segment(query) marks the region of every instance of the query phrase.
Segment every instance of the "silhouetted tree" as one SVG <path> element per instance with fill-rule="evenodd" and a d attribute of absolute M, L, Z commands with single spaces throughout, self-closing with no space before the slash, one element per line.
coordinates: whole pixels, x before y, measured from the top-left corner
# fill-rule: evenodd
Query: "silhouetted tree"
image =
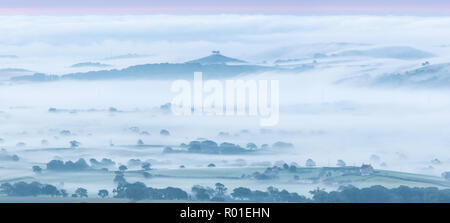
<path fill-rule="evenodd" d="M 346 165 L 346 163 L 342 160 L 338 160 L 336 165 L 340 167 L 345 167 Z"/>
<path fill-rule="evenodd" d="M 76 148 L 80 146 L 81 144 L 81 143 L 75 140 L 71 141 L 70 142 L 70 147 L 72 148 Z"/>
<path fill-rule="evenodd" d="M 160 135 L 165 136 L 169 136 L 170 134 L 168 130 L 163 129 L 160 131 Z"/>
<path fill-rule="evenodd" d="M 151 164 L 148 162 L 143 162 L 145 163 L 142 163 L 141 167 L 143 168 L 141 169 L 148 171 L 146 170 L 151 170 Z"/>
<path fill-rule="evenodd" d="M 145 184 L 141 182 L 136 182 L 132 184 L 127 184 L 125 188 L 125 193 L 126 197 L 134 201 L 142 200 L 148 198 L 148 192 L 147 188 Z"/>
<path fill-rule="evenodd" d="M 246 146 L 247 149 L 252 150 L 256 150 L 257 148 L 256 144 L 252 143 L 248 143 Z"/>
<path fill-rule="evenodd" d="M 305 164 L 305 166 L 310 167 L 315 167 L 316 165 L 316 164 L 312 159 L 308 159 Z"/>
<path fill-rule="evenodd" d="M 225 187 L 226 186 L 220 183 L 216 183 L 215 186 L 215 195 L 218 197 L 223 197 L 225 194 L 227 190 L 227 188 Z"/>
<path fill-rule="evenodd" d="M 116 172 L 115 178 L 112 180 L 119 185 L 124 184 L 126 184 L 127 183 L 125 177 L 124 179 L 124 174 L 121 172 Z"/>
<path fill-rule="evenodd" d="M 55 186 L 51 185 L 45 185 L 42 189 L 42 193 L 45 195 L 49 195 L 53 197 L 54 196 L 59 196 L 60 194 L 60 192 Z"/>
<path fill-rule="evenodd" d="M 120 165 L 119 167 L 119 171 L 123 172 L 127 170 L 128 168 L 124 165 Z"/>
<path fill-rule="evenodd" d="M 66 190 L 65 189 L 61 189 L 60 192 L 61 196 L 65 198 L 66 197 L 68 197 L 68 194 Z"/>
<path fill-rule="evenodd" d="M 250 199 L 252 194 L 251 190 L 247 188 L 241 187 L 237 187 L 239 188 L 235 188 L 231 194 L 231 195 L 233 198 L 243 200 Z"/>
<path fill-rule="evenodd" d="M 196 198 L 196 199 L 201 200 L 209 200 L 213 197 L 214 193 L 214 190 L 208 187 L 203 187 L 199 185 L 194 185 L 191 190 Z"/>
<path fill-rule="evenodd" d="M 32 168 L 33 172 L 38 173 L 38 174 L 42 172 L 42 168 L 38 166 L 33 166 Z"/>
<path fill-rule="evenodd" d="M 104 189 L 100 189 L 102 190 L 99 190 L 98 195 L 99 197 L 103 198 L 108 197 L 109 193 L 108 190 Z"/>
<path fill-rule="evenodd" d="M 82 188 L 77 188 L 79 189 L 76 189 L 75 193 L 77 196 L 77 197 L 81 198 L 86 197 L 86 198 L 88 197 L 88 193 L 86 189 Z"/>

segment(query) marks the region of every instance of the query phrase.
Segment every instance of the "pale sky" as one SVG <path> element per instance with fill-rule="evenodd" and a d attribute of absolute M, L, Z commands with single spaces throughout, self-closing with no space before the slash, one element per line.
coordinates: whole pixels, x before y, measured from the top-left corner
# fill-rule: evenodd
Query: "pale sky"
<path fill-rule="evenodd" d="M 57 15 L 100 14 L 133 14 L 166 13 L 188 14 L 197 13 L 279 13 L 298 14 L 307 13 L 318 14 L 322 13 L 343 14 L 386 14 L 426 14 L 430 15 L 437 14 L 446 14 L 450 13 L 450 2 L 446 0 L 382 0 L 372 1 L 350 0 L 275 0 L 232 0 L 222 1 L 200 0 L 167 0 L 163 1 L 151 0 L 73 0 L 69 1 L 51 0 L 41 0 L 37 1 L 21 0 L 0 0 L 0 14 L 10 15 L 11 14 L 34 14 Z"/>

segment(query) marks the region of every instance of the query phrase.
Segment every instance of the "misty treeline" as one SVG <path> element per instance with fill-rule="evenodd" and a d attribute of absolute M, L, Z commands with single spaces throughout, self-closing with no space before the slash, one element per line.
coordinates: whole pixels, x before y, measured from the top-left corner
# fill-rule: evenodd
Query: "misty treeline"
<path fill-rule="evenodd" d="M 343 187 L 336 191 L 327 192 L 323 190 L 319 189 L 310 192 L 313 196 L 312 201 L 320 203 L 446 203 L 450 202 L 450 189 L 443 189 L 441 190 L 435 187 L 430 187 L 422 188 L 416 187 L 400 186 L 396 188 L 389 189 L 380 185 L 376 185 L 369 187 L 360 189 L 353 186 L 349 186 Z"/>
<path fill-rule="evenodd" d="M 450 202 L 450 189 L 445 189 L 441 190 L 434 187 L 423 188 L 402 186 L 391 189 L 378 185 L 360 189 L 351 185 L 341 187 L 336 191 L 327 192 L 318 188 L 309 193 L 313 196 L 310 198 L 295 193 L 291 193 L 286 190 L 280 190 L 274 187 L 268 187 L 266 191 L 254 190 L 244 187 L 238 187 L 229 192 L 225 185 L 220 183 L 216 183 L 214 188 L 197 185 L 193 186 L 190 193 L 175 187 L 169 187 L 161 189 L 149 187 L 141 182 L 128 183 L 123 177 L 121 181 L 116 181 L 118 185 L 112 192 L 112 197 L 117 198 L 128 199 L 132 201 L 149 200 L 174 200 L 214 202 L 232 201 L 233 202 L 281 202 L 304 203 L 390 203 L 398 202 L 403 203 L 445 203 Z M 0 187 L 0 193 L 5 196 L 16 196 L 20 197 L 31 196 L 69 197 L 67 190 L 59 189 L 55 186 L 48 184 L 42 184 L 38 182 L 33 182 L 29 183 L 21 181 L 13 184 L 9 183 L 3 183 Z M 71 197 L 76 198 L 88 198 L 88 191 L 80 187 L 74 191 Z M 98 197 L 103 198 L 109 197 L 109 190 L 102 189 L 97 192 Z"/>
<path fill-rule="evenodd" d="M 216 154 L 239 154 L 243 153 L 254 152 L 258 150 L 265 150 L 271 147 L 267 144 L 263 144 L 259 147 L 254 143 L 250 142 L 246 144 L 245 149 L 239 145 L 227 142 L 224 142 L 220 144 L 214 141 L 210 140 L 205 140 L 203 141 L 192 141 L 188 144 L 182 143 L 179 147 L 184 150 L 177 150 L 170 148 L 172 147 L 167 147 L 164 149 L 164 153 L 175 153 L 186 152 L 193 153 Z M 292 148 L 295 146 L 291 143 L 283 142 L 282 141 L 278 141 L 271 146 L 275 149 L 286 148 Z"/>
<path fill-rule="evenodd" d="M 67 197 L 68 195 L 67 191 L 63 189 L 60 190 L 55 186 L 48 184 L 42 184 L 38 182 L 33 182 L 29 183 L 21 181 L 13 184 L 7 183 L 5 183 L 1 184 L 0 189 L 1 194 L 9 196 L 32 196 L 47 195 L 53 197 L 58 196 Z"/>

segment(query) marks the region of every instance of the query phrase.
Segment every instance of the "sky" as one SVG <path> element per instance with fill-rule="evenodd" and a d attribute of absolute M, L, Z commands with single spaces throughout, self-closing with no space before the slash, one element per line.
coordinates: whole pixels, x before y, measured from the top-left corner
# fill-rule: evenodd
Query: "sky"
<path fill-rule="evenodd" d="M 341 46 L 351 47 L 398 46 L 409 46 L 424 50 L 450 51 L 449 41 L 450 35 L 450 16 L 379 16 L 375 15 L 361 16 L 353 15 L 347 16 L 248 15 L 221 14 L 219 15 L 119 15 L 41 16 L 17 15 L 13 16 L 0 16 L 0 55 L 16 55 L 16 58 L 0 57 L 0 68 L 21 68 L 33 71 L 55 74 L 63 74 L 76 71 L 70 65 L 85 62 L 99 62 L 113 65 L 118 68 L 139 64 L 169 62 L 174 63 L 192 60 L 209 55 L 212 50 L 220 50 L 224 55 L 256 63 L 281 59 L 302 58 L 319 52 L 328 53 L 342 50 Z M 144 56 L 136 59 L 111 61 L 103 58 L 137 53 Z"/>
<path fill-rule="evenodd" d="M 289 14 L 383 14 L 428 14 L 430 15 L 450 13 L 450 2 L 446 0 L 383 0 L 371 1 L 349 0 L 275 0 L 232 0 L 222 1 L 200 0 L 167 0 L 163 1 L 151 0 L 75 0 L 68 1 L 50 0 L 31 1 L 27 0 L 0 0 L 0 14 L 6 15 L 23 14 L 58 15 L 101 14 L 144 14 L 155 13 L 159 14 L 168 13 L 184 14 L 203 13 L 260 13 Z"/>

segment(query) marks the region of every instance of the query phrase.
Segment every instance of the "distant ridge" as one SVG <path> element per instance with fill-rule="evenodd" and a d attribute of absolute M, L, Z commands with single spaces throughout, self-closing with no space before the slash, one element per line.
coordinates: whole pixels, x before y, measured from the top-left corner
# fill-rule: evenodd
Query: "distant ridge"
<path fill-rule="evenodd" d="M 18 76 L 25 75 L 29 75 L 35 72 L 26 69 L 20 68 L 0 68 L 0 81 L 2 81 L 10 79 L 13 77 Z"/>
<path fill-rule="evenodd" d="M 450 85 L 450 63 L 445 63 L 430 65 L 429 62 L 424 62 L 421 67 L 415 69 L 397 73 L 384 74 L 379 76 L 373 77 L 368 76 L 370 75 L 362 75 L 350 78 L 340 80 L 336 83 L 352 83 L 359 86 L 372 86 L 395 87 L 443 87 L 448 88 Z"/>
<path fill-rule="evenodd" d="M 129 59 L 142 58 L 149 57 L 149 55 L 134 54 L 130 54 L 129 52 L 129 54 L 114 56 L 104 58 L 104 60 L 112 60 Z"/>
<path fill-rule="evenodd" d="M 245 61 L 241 60 L 225 56 L 224 57 L 221 53 L 220 55 L 220 51 L 212 51 L 212 54 L 208 56 L 198 59 L 186 62 L 187 63 L 198 63 L 203 65 L 210 64 L 217 64 L 236 63 L 248 63 Z"/>
<path fill-rule="evenodd" d="M 93 67 L 102 68 L 111 67 L 111 65 L 107 64 L 100 63 L 96 62 L 85 62 L 81 63 L 74 64 L 70 67 L 74 68 L 87 67 Z"/>
<path fill-rule="evenodd" d="M 7 73 L 22 72 L 32 72 L 32 71 L 21 68 L 1 68 L 0 71 L 0 73 Z"/>
<path fill-rule="evenodd" d="M 363 50 L 348 50 L 330 55 L 333 56 L 340 56 L 338 57 L 346 56 L 356 56 L 361 57 L 359 56 L 378 58 L 388 58 L 408 60 L 421 59 L 429 58 L 435 56 L 428 52 L 417 49 L 411 47 L 395 46 L 390 47 L 384 47 L 374 48 Z"/>
<path fill-rule="evenodd" d="M 19 57 L 15 55 L 14 55 L 0 55 L 0 58 L 4 58 L 15 59 Z"/>
<path fill-rule="evenodd" d="M 115 69 L 109 70 L 94 71 L 66 74 L 61 76 L 38 73 L 31 75 L 12 77 L 11 81 L 33 81 L 38 82 L 64 80 L 100 80 L 123 79 L 165 79 L 192 78 L 193 72 L 203 72 L 204 78 L 220 78 L 231 77 L 243 74 L 280 70 L 279 68 L 251 65 L 238 65 L 212 64 L 204 65 L 197 63 L 180 63 L 176 64 L 162 63 L 160 64 L 150 64 L 138 65 L 119 70 Z"/>
<path fill-rule="evenodd" d="M 84 72 L 71 73 L 62 75 L 55 75 L 40 73 L 36 73 L 32 75 L 16 76 L 9 79 L 12 81 L 24 81 L 41 82 L 65 80 L 89 80 L 138 79 L 177 79 L 192 78 L 194 72 L 202 72 L 205 79 L 214 78 L 225 78 L 248 74 L 272 71 L 282 72 L 284 71 L 299 72 L 315 68 L 311 65 L 303 65 L 292 68 L 286 68 L 275 66 L 266 66 L 249 64 L 244 61 L 228 57 L 221 55 L 219 51 L 213 51 L 212 55 L 195 60 L 183 63 L 159 63 L 138 65 L 132 66 L 122 69 L 103 70 Z"/>

